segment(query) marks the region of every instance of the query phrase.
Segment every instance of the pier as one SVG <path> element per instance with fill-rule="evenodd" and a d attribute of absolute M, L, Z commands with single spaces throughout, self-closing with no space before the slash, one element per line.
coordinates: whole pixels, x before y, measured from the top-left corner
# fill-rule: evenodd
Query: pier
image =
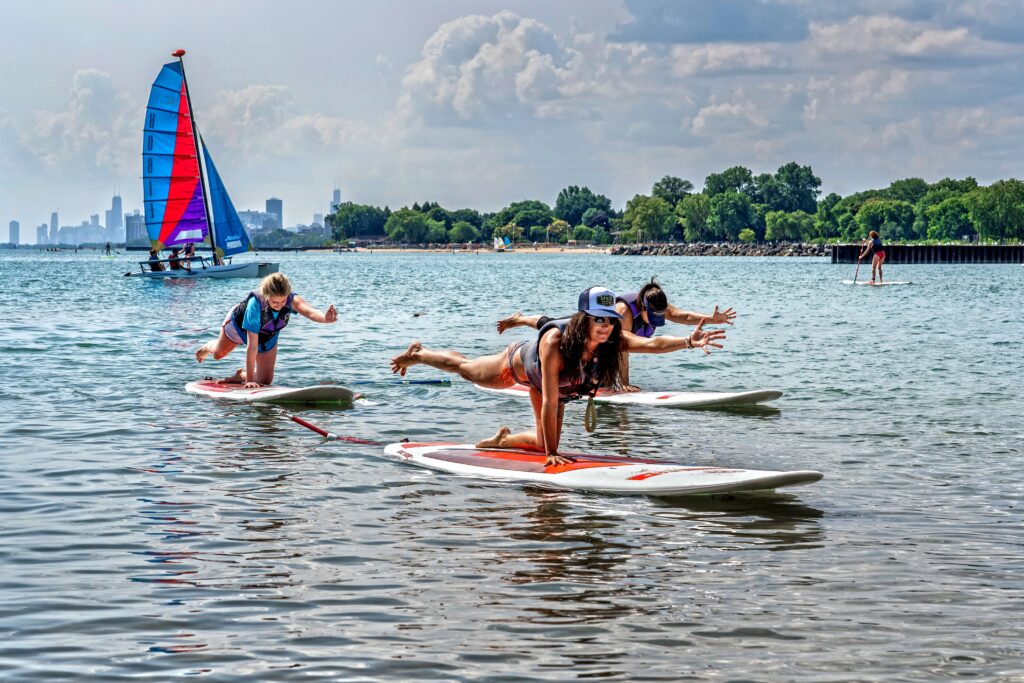
<path fill-rule="evenodd" d="M 961 244 L 929 245 L 904 245 L 887 243 L 884 248 L 886 256 L 885 264 L 946 264 L 969 263 L 987 264 L 1010 263 L 1024 263 L 1024 245 L 983 245 Z M 843 263 L 856 263 L 862 246 L 855 244 L 839 244 L 831 246 L 831 260 L 832 264 Z M 870 263 L 870 253 L 861 262 Z"/>

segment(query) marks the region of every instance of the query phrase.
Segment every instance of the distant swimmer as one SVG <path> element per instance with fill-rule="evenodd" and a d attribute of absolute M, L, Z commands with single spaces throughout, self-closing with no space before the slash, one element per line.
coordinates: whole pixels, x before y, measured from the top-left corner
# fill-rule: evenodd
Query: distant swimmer
<path fill-rule="evenodd" d="M 239 345 L 246 345 L 246 366 L 222 381 L 226 383 L 242 383 L 248 389 L 272 384 L 276 360 L 278 334 L 288 324 L 291 313 L 295 312 L 315 322 L 324 323 L 334 323 L 337 319 L 336 309 L 332 304 L 323 312 L 314 309 L 301 297 L 294 293 L 287 277 L 281 273 L 273 273 L 263 279 L 258 290 L 250 292 L 247 297 L 229 311 L 222 325 L 218 338 L 206 343 L 195 352 L 195 359 L 201 364 L 211 353 L 216 361 L 225 357 Z"/>
<path fill-rule="evenodd" d="M 704 321 L 699 321 L 689 337 L 671 337 L 645 338 L 622 332 L 621 315 L 616 309 L 614 292 L 602 287 L 590 287 L 580 295 L 577 312 L 570 317 L 549 321 L 542 326 L 535 340 L 513 343 L 500 353 L 471 359 L 456 351 L 437 351 L 425 348 L 418 342 L 413 342 L 406 351 L 390 360 L 392 371 L 404 376 L 410 366 L 421 364 L 455 374 L 486 388 L 501 389 L 520 384 L 529 386 L 535 421 L 534 430 L 515 434 L 503 425 L 494 436 L 476 444 L 481 448 L 523 448 L 545 452 L 547 466 L 565 464 L 574 460 L 558 453 L 565 402 L 588 395 L 593 396 L 599 387 L 620 388 L 622 364 L 627 352 L 661 354 L 688 348 L 721 348 L 726 333 L 721 330 L 703 331 Z"/>
<path fill-rule="evenodd" d="M 646 338 L 653 337 L 657 329 L 665 325 L 666 320 L 681 324 L 696 325 L 703 321 L 707 324 L 733 324 L 737 313 L 730 307 L 721 312 L 717 305 L 712 313 L 705 314 L 682 310 L 669 303 L 666 294 L 658 283 L 653 278 L 637 292 L 616 296 L 615 310 L 622 318 L 621 324 L 625 335 Z M 497 322 L 497 329 L 499 334 L 510 328 L 518 326 L 530 326 L 538 329 L 553 319 L 546 316 L 527 316 L 517 312 Z M 627 355 L 623 360 L 621 375 L 622 379 L 622 389 L 626 391 L 639 391 L 639 387 L 629 384 L 629 360 Z M 711 353 L 705 346 L 705 352 Z"/>
<path fill-rule="evenodd" d="M 875 285 L 877 276 L 877 283 L 881 284 L 883 282 L 882 267 L 886 258 L 886 254 L 884 250 L 884 246 L 877 231 L 872 230 L 869 234 L 870 241 L 866 242 L 863 249 L 858 258 L 859 261 L 870 252 L 872 255 L 872 272 L 871 283 Z"/>

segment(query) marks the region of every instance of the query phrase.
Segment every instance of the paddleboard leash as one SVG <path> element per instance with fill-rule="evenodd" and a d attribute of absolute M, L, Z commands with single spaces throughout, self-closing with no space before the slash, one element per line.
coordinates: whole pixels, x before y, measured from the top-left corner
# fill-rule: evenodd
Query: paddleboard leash
<path fill-rule="evenodd" d="M 366 445 L 379 446 L 385 445 L 380 442 L 372 440 L 349 436 L 339 435 L 329 431 L 315 424 L 297 416 L 287 413 L 283 413 L 283 416 L 300 425 L 332 441 L 341 441 Z"/>

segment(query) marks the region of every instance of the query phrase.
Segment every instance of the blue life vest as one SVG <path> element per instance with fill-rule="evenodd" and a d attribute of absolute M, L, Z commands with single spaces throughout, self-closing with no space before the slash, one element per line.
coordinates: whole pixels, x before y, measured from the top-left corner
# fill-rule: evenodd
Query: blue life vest
<path fill-rule="evenodd" d="M 563 367 L 558 379 L 560 401 L 572 400 L 595 393 L 599 385 L 597 362 L 596 357 L 580 368 L 572 369 Z M 557 329 L 564 334 L 570 318 L 561 318 L 547 323 L 540 328 L 537 338 L 524 344 L 519 351 L 530 387 L 542 392 L 542 370 L 539 355 L 539 345 L 542 338 L 549 331 Z"/>
<path fill-rule="evenodd" d="M 664 326 L 664 319 L 659 326 L 644 321 L 641 315 L 640 308 L 637 302 L 639 291 L 627 294 L 621 295 L 616 297 L 616 301 L 620 301 L 626 304 L 629 308 L 632 314 L 632 327 L 631 332 L 638 336 L 647 338 L 652 337 L 655 333 L 656 327 L 660 327 Z"/>
<path fill-rule="evenodd" d="M 232 311 L 231 317 L 237 329 L 245 331 L 242 325 L 249 300 L 255 298 L 261 306 L 260 330 L 258 334 L 260 348 L 264 348 L 288 323 L 290 315 L 293 310 L 292 305 L 295 293 L 290 293 L 283 307 L 277 313 L 276 319 L 268 302 L 255 291 L 251 291 L 244 300 L 237 304 Z"/>
<path fill-rule="evenodd" d="M 881 238 L 872 238 L 871 249 L 872 254 L 875 254 L 881 251 L 884 251 L 884 247 Z"/>

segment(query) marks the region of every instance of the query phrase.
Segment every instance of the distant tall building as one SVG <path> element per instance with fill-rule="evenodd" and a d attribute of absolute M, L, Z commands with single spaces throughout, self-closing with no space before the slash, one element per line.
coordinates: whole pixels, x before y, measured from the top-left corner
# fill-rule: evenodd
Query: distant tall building
<path fill-rule="evenodd" d="M 117 240 L 124 226 L 123 218 L 122 200 L 119 195 L 115 195 L 112 199 L 111 209 L 106 212 L 106 219 L 105 224 L 108 236 L 111 239 Z"/>
<path fill-rule="evenodd" d="M 341 195 L 340 188 L 336 187 L 333 191 L 333 195 L 331 205 L 331 213 L 335 212 L 337 208 L 341 203 Z"/>
<path fill-rule="evenodd" d="M 36 245 L 43 245 L 47 243 L 48 239 L 48 226 L 46 223 L 42 223 L 41 225 L 36 228 Z"/>
<path fill-rule="evenodd" d="M 49 241 L 50 244 L 57 244 L 59 239 L 59 221 L 57 212 L 52 212 L 50 222 Z"/>
<path fill-rule="evenodd" d="M 324 221 L 323 214 L 319 213 L 315 213 L 313 217 L 313 222 L 312 222 L 314 226 L 324 226 Z"/>
<path fill-rule="evenodd" d="M 99 227 L 99 214 L 91 214 L 89 223 L 93 227 Z"/>
<path fill-rule="evenodd" d="M 19 221 L 13 220 L 9 224 L 9 229 L 8 242 L 18 246 L 20 239 L 20 225 Z"/>
<path fill-rule="evenodd" d="M 139 210 L 135 210 L 133 214 L 124 214 L 125 236 L 124 234 L 126 244 L 140 245 L 148 243 L 148 236 L 146 226 L 145 217 L 140 214 Z"/>
<path fill-rule="evenodd" d="M 266 200 L 266 213 L 276 215 L 276 228 L 284 228 L 283 213 L 283 201 L 277 198 L 271 198 Z"/>

